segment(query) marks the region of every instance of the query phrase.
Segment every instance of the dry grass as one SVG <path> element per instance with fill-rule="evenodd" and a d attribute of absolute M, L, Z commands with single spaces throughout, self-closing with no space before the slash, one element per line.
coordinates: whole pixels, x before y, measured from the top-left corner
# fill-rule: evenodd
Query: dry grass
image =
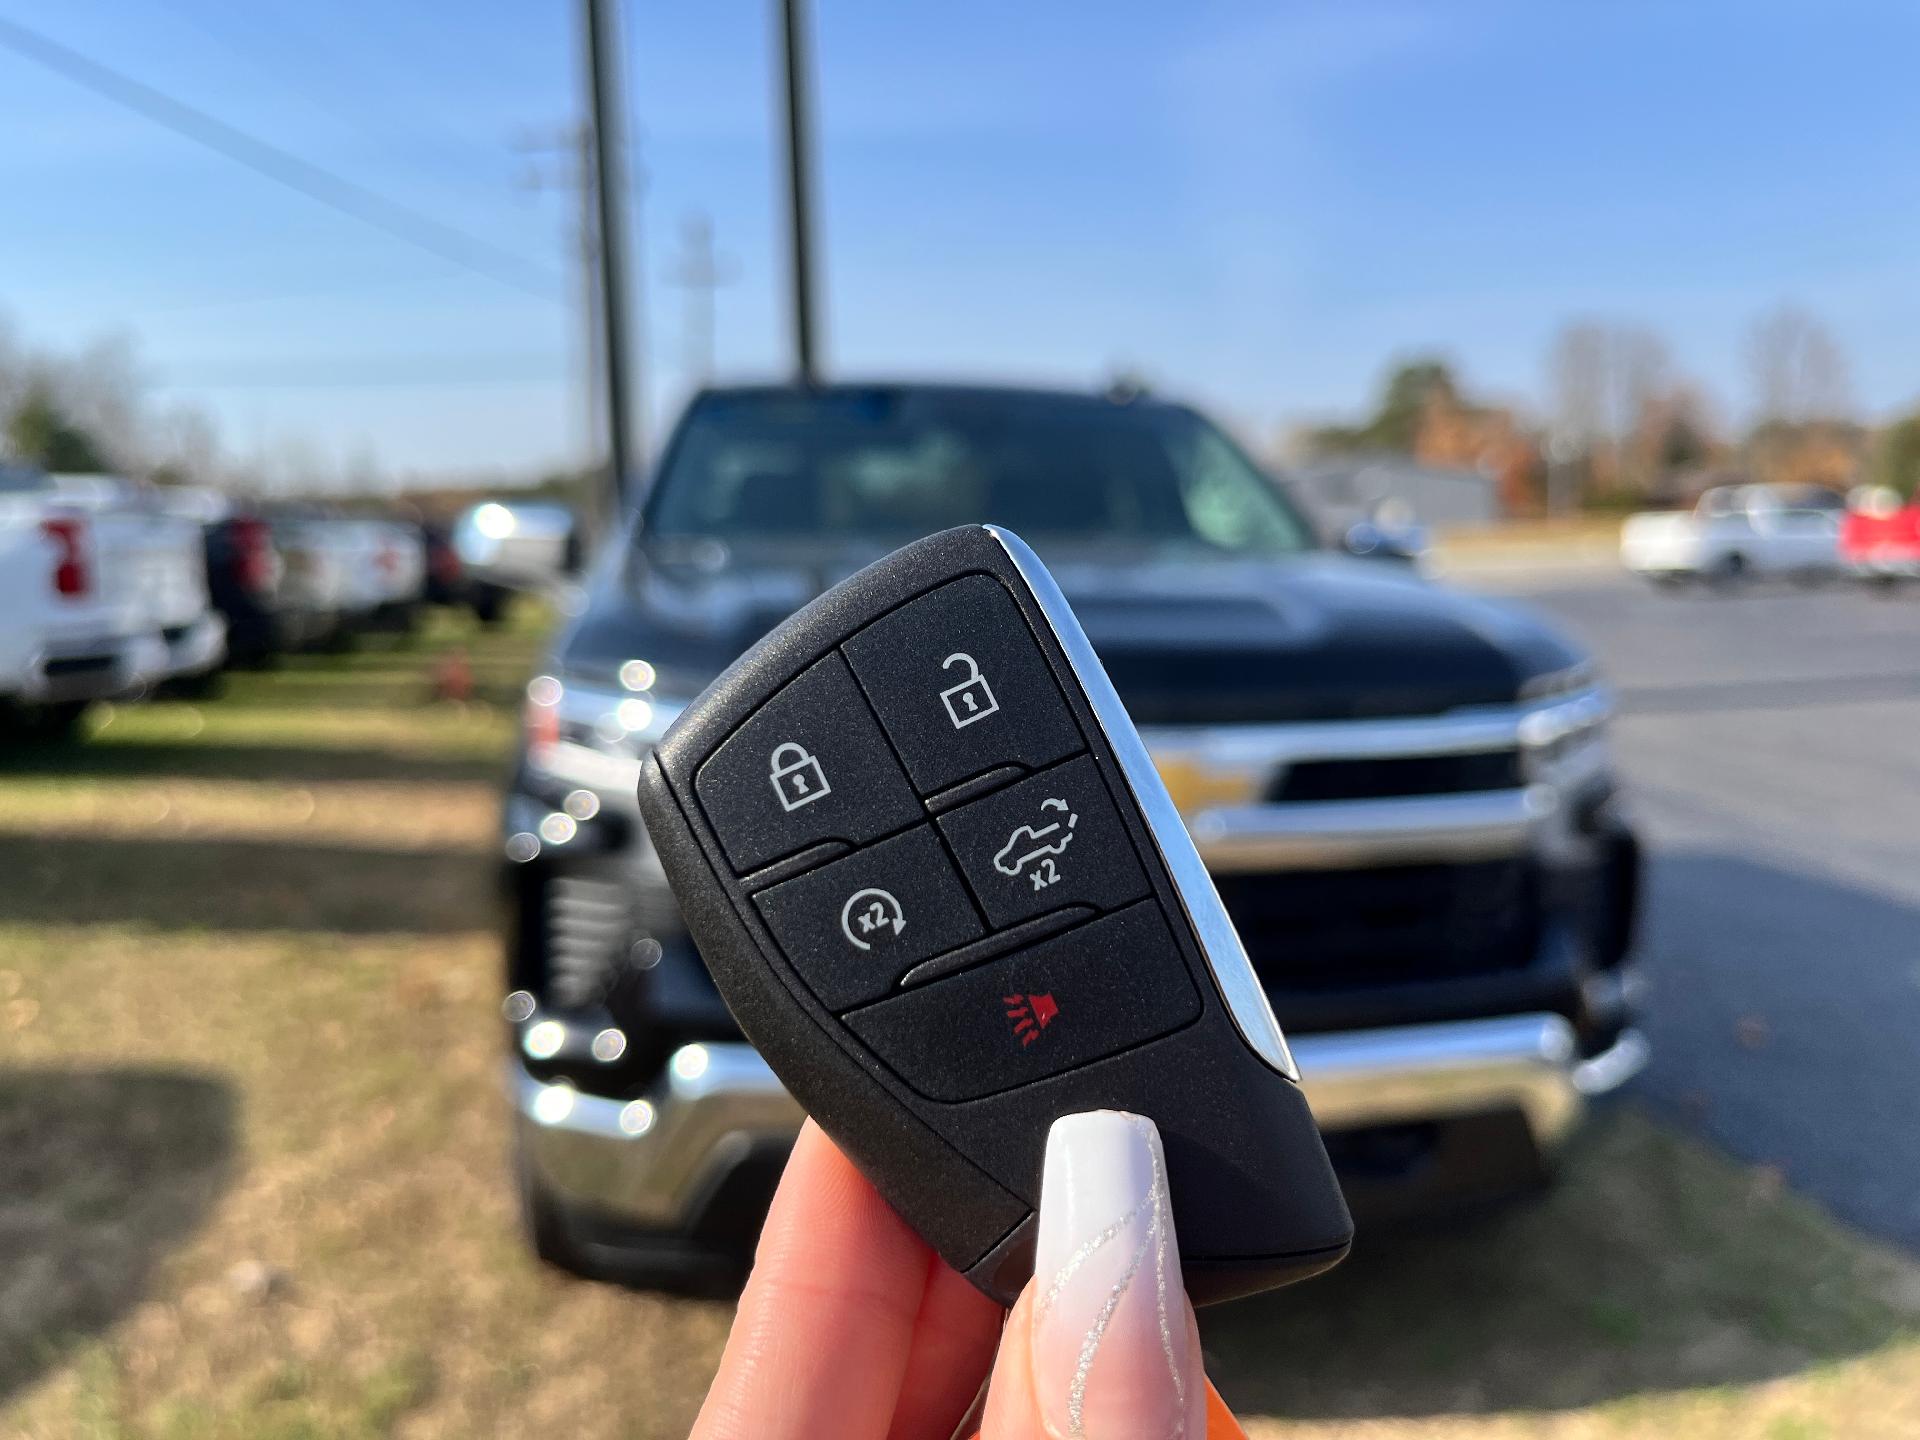
<path fill-rule="evenodd" d="M 1454 577 L 1497 578 L 1503 574 L 1563 570 L 1617 570 L 1620 516 L 1585 516 L 1509 521 L 1495 525 L 1445 528 L 1434 534 L 1433 561 L 1437 572 Z"/>
<path fill-rule="evenodd" d="M 311 661 L 239 683 L 230 701 L 122 710 L 88 745 L 10 756 L 0 767 L 0 1434 L 152 1440 L 565 1435 L 570 1440 L 683 1435 L 725 1334 L 727 1307 L 570 1282 L 533 1266 L 518 1243 L 506 1175 L 490 870 L 492 793 L 532 637 L 442 633 L 423 646 Z M 1257 1436 L 1878 1436 L 1920 1434 L 1920 1267 L 1861 1244 L 1771 1185 L 1623 1112 L 1591 1133 L 1552 1200 L 1474 1223 L 1365 1237 L 1353 1262 L 1324 1281 L 1207 1316 L 1211 1370 Z M 460 708 L 428 701 L 424 678 L 437 649 L 472 644 L 484 700 Z"/>
<path fill-rule="evenodd" d="M 1434 538 L 1441 546 L 1466 551 L 1489 550 L 1528 545 L 1617 545 L 1623 519 L 1620 515 L 1582 514 L 1564 517 L 1512 519 L 1485 525 L 1461 525 L 1441 527 Z"/>

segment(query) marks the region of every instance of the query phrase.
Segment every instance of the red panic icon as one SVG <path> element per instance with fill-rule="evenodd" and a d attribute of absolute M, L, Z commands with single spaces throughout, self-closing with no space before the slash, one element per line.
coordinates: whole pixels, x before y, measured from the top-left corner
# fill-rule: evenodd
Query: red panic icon
<path fill-rule="evenodd" d="M 1020 1037 L 1023 1047 L 1031 1045 L 1059 1013 L 1059 1006 L 1050 993 L 1021 995 L 1017 994 L 1004 997 L 1007 1016 L 1015 1034 Z"/>

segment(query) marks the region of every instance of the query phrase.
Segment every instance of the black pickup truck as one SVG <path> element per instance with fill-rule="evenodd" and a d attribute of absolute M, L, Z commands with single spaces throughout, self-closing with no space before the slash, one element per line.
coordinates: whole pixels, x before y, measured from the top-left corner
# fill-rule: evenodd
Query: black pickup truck
<path fill-rule="evenodd" d="M 1522 608 L 1447 591 L 1402 566 L 1328 550 L 1272 478 L 1195 410 L 1146 398 L 917 384 L 711 390 L 694 399 L 669 441 L 639 515 L 600 553 L 528 699 L 524 739 L 504 806 L 503 861 L 510 912 L 505 1006 L 519 1182 L 532 1242 L 546 1259 L 589 1273 L 674 1282 L 736 1270 L 749 1251 L 800 1111 L 733 1025 L 686 934 L 635 807 L 638 761 L 690 699 L 758 636 L 833 583 L 907 540 L 963 522 L 999 522 L 1033 544 L 1064 588 L 1184 814 L 1297 1055 L 1309 1098 L 1357 1210 L 1374 1215 L 1513 1192 L 1540 1181 L 1587 1097 L 1615 1088 L 1643 1064 L 1629 956 L 1640 857 L 1617 804 L 1605 733 L 1610 701 L 1585 653 Z"/>

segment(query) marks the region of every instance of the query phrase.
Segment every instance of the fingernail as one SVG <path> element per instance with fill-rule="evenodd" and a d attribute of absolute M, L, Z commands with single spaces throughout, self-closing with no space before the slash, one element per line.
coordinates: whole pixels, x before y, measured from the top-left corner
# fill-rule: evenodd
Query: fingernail
<path fill-rule="evenodd" d="M 1191 1341 L 1160 1138 L 1150 1119 L 1120 1111 L 1096 1111 L 1062 1117 L 1049 1129 L 1036 1252 L 1032 1370 L 1037 1402 L 1047 1431 L 1061 1440 L 1177 1440 L 1188 1433 L 1189 1414 L 1202 1405 L 1200 1372 Z"/>

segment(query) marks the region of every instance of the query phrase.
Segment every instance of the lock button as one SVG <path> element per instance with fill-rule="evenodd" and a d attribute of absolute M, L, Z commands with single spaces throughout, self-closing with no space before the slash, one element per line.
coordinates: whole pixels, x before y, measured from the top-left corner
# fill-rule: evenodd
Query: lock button
<path fill-rule="evenodd" d="M 802 745 L 795 742 L 783 742 L 774 748 L 770 761 L 770 781 L 784 810 L 790 812 L 831 794 L 831 788 L 818 759 Z"/>
<path fill-rule="evenodd" d="M 826 840 L 858 845 L 924 820 L 924 813 L 844 660 L 832 653 L 794 678 L 732 733 L 696 771 L 694 790 L 735 870 L 742 874 Z"/>
<path fill-rule="evenodd" d="M 982 573 L 957 579 L 889 613 L 848 640 L 842 648 L 920 794 L 930 796 L 983 772 L 1011 765 L 1035 770 L 1084 749 L 1081 733 L 1015 600 L 1000 581 Z"/>

